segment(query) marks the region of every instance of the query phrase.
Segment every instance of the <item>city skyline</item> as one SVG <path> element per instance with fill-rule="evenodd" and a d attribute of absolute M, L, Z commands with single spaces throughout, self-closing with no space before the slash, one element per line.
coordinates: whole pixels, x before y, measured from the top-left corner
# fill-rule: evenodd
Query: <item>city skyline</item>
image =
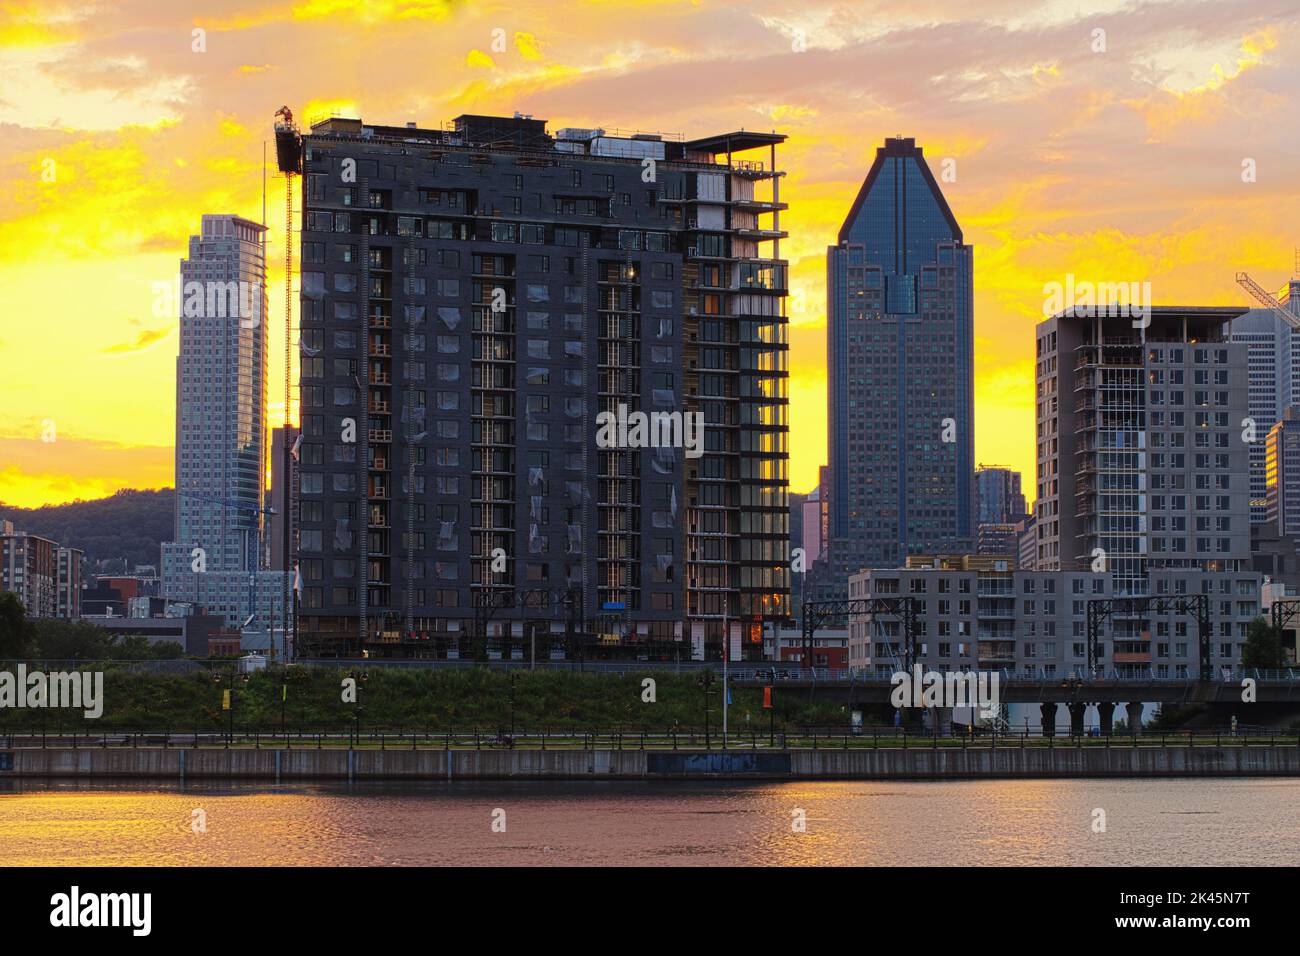
<path fill-rule="evenodd" d="M 49 322 L 9 323 L 0 336 L 10 367 L 0 501 L 27 506 L 108 495 L 118 488 L 172 485 L 172 365 L 179 321 L 152 313 L 155 283 L 169 281 L 199 214 L 220 211 L 261 219 L 262 149 L 275 107 L 287 102 L 304 119 L 333 111 L 394 124 L 473 112 L 542 115 L 553 128 L 631 123 L 693 135 L 726 128 L 774 129 L 790 137 L 784 153 L 791 275 L 791 489 L 808 491 L 826 458 L 824 252 L 880 141 L 898 133 L 918 140 L 932 164 L 954 160 L 943 188 L 975 251 L 975 458 L 1033 474 L 1033 327 L 1042 316 L 1043 284 L 1073 275 L 1092 281 L 1151 281 L 1156 303 L 1249 304 L 1232 277 L 1241 268 L 1276 290 L 1291 272 L 1293 238 L 1286 218 L 1296 146 L 1283 121 L 1292 97 L 1297 30 L 1280 19 L 1284 7 L 1111 10 L 1109 4 L 1071 14 L 1008 5 L 999 24 L 979 22 L 980 44 L 968 44 L 968 23 L 935 12 L 888 16 L 873 6 L 857 16 L 829 7 L 666 5 L 649 18 L 621 4 L 599 4 L 600 37 L 636 37 L 609 42 L 553 29 L 545 4 L 474 8 L 397 4 L 382 11 L 333 4 L 328 21 L 312 6 L 255 10 L 230 4 L 197 19 L 122 3 L 119 27 L 64 11 L 16 7 L 0 21 L 0 37 L 13 53 L 0 120 L 15 128 L 3 154 L 12 186 L 0 196 L 0 281 L 15 312 L 48 316 L 62 328 L 57 356 L 49 355 Z M 283 281 L 282 182 L 268 182 L 272 302 Z M 434 79 L 407 65 L 416 50 L 448 65 Z M 355 43 L 340 44 L 340 23 L 364 27 Z M 704 80 L 717 90 L 704 104 L 688 93 Z M 271 308 L 270 341 L 282 340 L 279 309 Z M 279 381 L 281 355 L 272 347 L 270 376 Z M 286 26 L 306 42 L 276 43 Z M 72 264 L 86 281 L 59 281 Z"/>

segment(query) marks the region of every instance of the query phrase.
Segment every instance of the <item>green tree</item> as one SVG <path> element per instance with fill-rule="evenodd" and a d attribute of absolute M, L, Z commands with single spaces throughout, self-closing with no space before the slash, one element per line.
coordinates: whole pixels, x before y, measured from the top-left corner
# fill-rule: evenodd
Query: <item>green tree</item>
<path fill-rule="evenodd" d="M 41 619 L 35 622 L 35 657 L 51 660 L 101 660 L 107 658 L 110 641 L 108 633 L 94 624 L 53 619 Z"/>
<path fill-rule="evenodd" d="M 1155 732 L 1175 731 L 1183 727 L 1194 718 L 1204 712 L 1205 708 L 1203 704 L 1192 703 L 1184 705 L 1172 704 L 1165 704 L 1160 706 L 1148 726 L 1148 731 Z"/>
<path fill-rule="evenodd" d="M 0 596 L 0 659 L 24 659 L 30 654 L 33 643 L 33 627 L 19 598 L 14 592 L 2 592 Z"/>
<path fill-rule="evenodd" d="M 152 644 L 145 635 L 133 634 L 129 635 L 113 636 L 108 647 L 108 656 L 115 660 L 154 660 L 177 659 L 184 656 L 184 647 L 176 641 L 162 641 Z"/>
<path fill-rule="evenodd" d="M 1286 658 L 1280 629 L 1273 627 L 1263 616 L 1252 619 L 1248 626 L 1242 654 L 1242 666 L 1247 668 L 1280 669 L 1286 666 Z"/>

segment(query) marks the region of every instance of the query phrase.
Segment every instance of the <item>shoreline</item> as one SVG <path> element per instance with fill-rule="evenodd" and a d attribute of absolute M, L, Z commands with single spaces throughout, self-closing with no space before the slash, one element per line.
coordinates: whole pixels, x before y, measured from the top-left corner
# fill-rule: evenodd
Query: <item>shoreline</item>
<path fill-rule="evenodd" d="M 1300 777 L 1300 746 L 1101 747 L 831 750 L 570 750 L 320 749 L 42 748 L 0 750 L 0 779 L 142 780 L 355 781 L 541 781 L 618 780 L 661 781 L 938 780 L 1103 778 L 1238 777 Z"/>

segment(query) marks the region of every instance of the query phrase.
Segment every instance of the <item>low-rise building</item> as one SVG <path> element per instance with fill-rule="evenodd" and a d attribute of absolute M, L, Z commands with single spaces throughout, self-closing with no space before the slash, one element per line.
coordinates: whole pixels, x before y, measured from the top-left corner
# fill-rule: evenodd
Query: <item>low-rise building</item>
<path fill-rule="evenodd" d="M 823 628 L 816 631 L 814 642 L 812 667 L 841 670 L 848 666 L 848 628 Z M 778 628 L 775 632 L 776 647 L 766 655 L 780 662 L 788 662 L 803 666 L 803 637 L 801 628 Z"/>
<path fill-rule="evenodd" d="M 916 599 L 916 662 L 938 670 L 1004 670 L 1051 679 L 1084 672 L 1087 667 L 1087 602 L 1113 596 L 1111 575 L 1086 571 L 1028 571 L 1015 569 L 1010 561 L 977 555 L 914 560 L 908 568 L 863 570 L 850 578 L 850 598 L 911 596 Z M 1200 664 L 1197 623 L 1190 614 L 1170 613 L 1116 614 L 1101 628 L 1099 662 L 1100 667 L 1136 676 L 1197 678 Z M 1260 614 L 1261 576 L 1254 572 L 1208 572 L 1190 569 L 1163 569 L 1151 574 L 1151 597 L 1207 594 L 1212 641 L 1211 660 L 1216 672 L 1239 663 L 1249 621 Z M 905 658 L 903 620 L 896 614 L 856 614 L 849 620 L 848 665 L 886 676 L 902 668 Z M 1116 618 L 1127 626 L 1115 628 Z"/>
<path fill-rule="evenodd" d="M 137 635 L 143 636 L 152 644 L 164 642 L 175 642 L 184 647 L 187 656 L 203 657 L 209 655 L 209 638 L 226 624 L 221 616 L 206 614 L 194 614 L 186 616 L 136 618 L 117 616 L 83 616 L 82 620 L 96 625 L 112 634 L 124 636 Z"/>
<path fill-rule="evenodd" d="M 57 542 L 41 536 L 16 530 L 11 521 L 0 521 L 0 591 L 10 591 L 18 596 L 29 617 L 74 620 L 80 617 L 83 591 L 82 572 L 84 553 L 78 549 L 60 546 Z"/>

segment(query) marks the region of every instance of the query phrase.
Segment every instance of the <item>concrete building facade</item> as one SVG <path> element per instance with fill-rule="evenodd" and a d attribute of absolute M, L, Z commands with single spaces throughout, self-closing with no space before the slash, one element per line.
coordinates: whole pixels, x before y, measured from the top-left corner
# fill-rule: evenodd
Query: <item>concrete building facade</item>
<path fill-rule="evenodd" d="M 56 597 L 56 616 L 65 620 L 77 620 L 81 614 L 81 600 L 83 585 L 83 574 L 84 552 L 79 549 L 62 547 L 57 548 L 55 589 Z"/>
<path fill-rule="evenodd" d="M 1037 326 L 1037 435 L 1036 566 L 1039 570 L 1089 570 L 1103 566 L 1113 579 L 1116 595 L 1151 594 L 1148 578 L 1156 570 L 1236 571 L 1249 566 L 1249 466 L 1240 426 L 1247 409 L 1246 345 L 1228 339 L 1228 325 L 1243 309 L 1156 307 L 1145 327 L 1135 327 L 1138 320 L 1093 309 L 1047 319 Z"/>
<path fill-rule="evenodd" d="M 917 660 L 928 668 L 943 670 L 1002 670 L 1047 679 L 1087 675 L 1087 601 L 1115 596 L 1110 574 L 1068 570 L 1021 572 L 1005 561 L 984 557 L 937 558 L 927 567 L 862 571 L 850 580 L 850 597 L 913 596 L 917 601 Z M 1164 596 L 1207 594 L 1212 632 L 1212 660 L 1217 672 L 1239 663 L 1248 622 L 1260 613 L 1260 576 L 1252 571 L 1210 574 L 1189 570 L 1159 570 L 1151 578 L 1153 594 Z M 1148 614 L 1141 622 L 1142 647 L 1123 650 L 1124 642 L 1105 641 L 1102 666 L 1125 674 L 1194 679 L 1199 676 L 1199 637 L 1195 620 L 1187 614 Z M 904 658 L 902 622 L 895 615 L 853 615 L 849 628 L 849 665 L 882 676 L 901 669 Z"/>
<path fill-rule="evenodd" d="M 18 596 L 30 618 L 52 618 L 58 616 L 59 600 L 59 545 L 52 540 L 36 535 L 14 530 L 13 525 L 7 522 L 0 530 L 0 590 L 12 592 Z"/>

